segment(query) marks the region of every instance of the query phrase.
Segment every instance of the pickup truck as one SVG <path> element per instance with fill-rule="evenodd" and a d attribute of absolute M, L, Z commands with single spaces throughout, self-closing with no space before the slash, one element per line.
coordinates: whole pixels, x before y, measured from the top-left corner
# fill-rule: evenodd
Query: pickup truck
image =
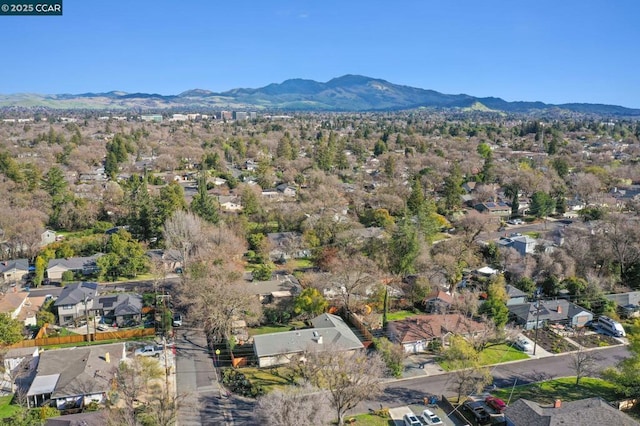
<path fill-rule="evenodd" d="M 134 356 L 159 356 L 161 352 L 162 354 L 163 348 L 164 347 L 160 346 L 153 346 L 149 345 L 135 350 L 134 354 L 136 355 Z"/>

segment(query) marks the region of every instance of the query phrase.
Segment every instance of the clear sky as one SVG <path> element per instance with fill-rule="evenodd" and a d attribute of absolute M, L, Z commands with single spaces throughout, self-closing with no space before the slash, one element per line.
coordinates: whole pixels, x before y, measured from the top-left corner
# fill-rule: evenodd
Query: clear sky
<path fill-rule="evenodd" d="M 359 74 L 401 84 L 453 94 L 464 93 L 476 96 L 497 96 L 509 101 L 521 100 L 554 103 L 579 102 L 604 103 L 640 108 L 640 0 L 404 0 L 388 1 L 366 0 L 221 0 L 63 0 L 63 16 L 0 16 L 0 93 L 73 93 L 121 91 L 172 94 L 195 88 L 222 91 L 240 87 L 254 88 L 296 77 L 324 81 L 346 74 Z"/>

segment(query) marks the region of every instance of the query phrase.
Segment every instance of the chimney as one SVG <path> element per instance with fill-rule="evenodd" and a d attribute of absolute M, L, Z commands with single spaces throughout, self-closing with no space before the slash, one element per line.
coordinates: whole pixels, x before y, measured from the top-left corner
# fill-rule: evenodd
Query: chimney
<path fill-rule="evenodd" d="M 562 407 L 562 401 L 560 399 L 556 399 L 554 402 L 554 408 L 558 409 Z"/>
<path fill-rule="evenodd" d="M 317 339 L 317 343 L 320 345 L 323 344 L 323 337 L 321 336 L 320 335 Z"/>
<path fill-rule="evenodd" d="M 557 313 L 562 313 L 562 308 L 560 304 L 558 304 L 557 309 Z"/>

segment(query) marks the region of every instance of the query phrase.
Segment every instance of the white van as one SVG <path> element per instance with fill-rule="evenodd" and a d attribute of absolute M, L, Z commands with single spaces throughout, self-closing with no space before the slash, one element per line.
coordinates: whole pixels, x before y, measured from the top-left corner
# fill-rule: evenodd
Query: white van
<path fill-rule="evenodd" d="M 618 322 L 608 317 L 604 316 L 600 316 L 597 323 L 598 327 L 602 330 L 616 337 L 625 337 L 626 335 L 625 331 L 622 325 Z"/>

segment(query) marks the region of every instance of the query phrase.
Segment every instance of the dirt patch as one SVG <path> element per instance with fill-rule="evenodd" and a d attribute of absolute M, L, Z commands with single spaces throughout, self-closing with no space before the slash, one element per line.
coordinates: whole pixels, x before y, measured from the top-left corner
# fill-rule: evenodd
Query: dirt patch
<path fill-rule="evenodd" d="M 537 344 L 550 353 L 563 353 L 578 350 L 576 346 L 567 341 L 564 337 L 560 336 L 545 327 L 538 330 L 537 337 Z M 536 338 L 536 330 L 528 330 L 523 333 L 534 342 Z"/>
<path fill-rule="evenodd" d="M 610 336 L 594 333 L 592 334 L 588 334 L 573 336 L 570 337 L 572 340 L 586 348 L 591 348 L 611 346 L 621 344 L 618 340 Z"/>

